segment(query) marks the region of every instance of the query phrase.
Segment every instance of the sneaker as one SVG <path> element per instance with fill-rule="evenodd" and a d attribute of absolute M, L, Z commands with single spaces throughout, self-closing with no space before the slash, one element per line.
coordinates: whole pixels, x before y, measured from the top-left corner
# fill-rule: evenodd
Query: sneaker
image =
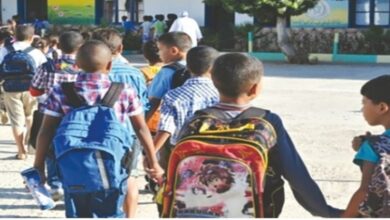
<path fill-rule="evenodd" d="M 64 193 L 63 189 L 59 188 L 60 189 L 52 189 L 49 191 L 53 200 L 56 201 L 62 200 L 64 197 Z"/>

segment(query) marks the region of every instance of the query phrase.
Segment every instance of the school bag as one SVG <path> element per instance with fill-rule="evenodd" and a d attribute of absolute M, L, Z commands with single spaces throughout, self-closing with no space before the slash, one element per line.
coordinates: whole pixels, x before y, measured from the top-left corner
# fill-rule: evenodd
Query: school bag
<path fill-rule="evenodd" d="M 164 66 L 164 68 L 168 68 L 174 70 L 174 73 L 172 78 L 172 82 L 171 89 L 174 89 L 181 86 L 185 83 L 185 81 L 191 77 L 191 73 L 189 71 L 186 67 L 186 66 L 177 62 L 174 62 L 174 63 Z"/>
<path fill-rule="evenodd" d="M 63 91 L 70 103 L 75 108 L 70 112 L 64 116 L 58 128 L 53 141 L 54 145 L 54 152 L 58 165 L 60 177 L 64 188 L 66 192 L 79 194 L 95 192 L 105 190 L 119 190 L 123 193 L 127 183 L 126 181 L 129 174 L 127 167 L 129 161 L 132 141 L 131 135 L 128 131 L 118 120 L 112 107 L 119 97 L 124 87 L 124 84 L 118 83 L 112 83 L 110 88 L 101 102 L 91 106 L 86 105 L 84 100 L 77 94 L 74 87 L 74 83 L 61 83 Z"/>
<path fill-rule="evenodd" d="M 272 125 L 263 118 L 268 111 L 257 108 L 250 108 L 233 119 L 226 117 L 223 111 L 212 107 L 197 112 L 180 132 L 181 139 L 172 151 L 169 160 L 166 183 L 162 196 L 163 204 L 162 217 L 175 218 L 184 218 L 188 217 L 195 218 L 217 217 L 230 218 L 254 218 L 263 217 L 263 185 L 268 163 L 268 152 L 276 143 L 276 133 Z"/>
<path fill-rule="evenodd" d="M 8 54 L 4 58 L 4 59 L 0 66 L 0 80 L 4 81 L 2 85 L 5 92 L 21 92 L 28 91 L 30 84 L 31 80 L 36 72 L 36 64 L 32 56 L 27 54 L 36 48 L 29 47 L 24 50 L 20 50 L 16 51 L 12 45 L 7 45 Z"/>
<path fill-rule="evenodd" d="M 372 175 L 367 194 L 364 201 L 359 208 L 360 213 L 365 217 L 373 217 L 390 218 L 390 137 L 383 135 L 378 136 L 372 136 L 368 138 L 368 140 L 374 151 L 378 154 L 380 158 L 379 163 L 375 167 L 374 171 Z"/>

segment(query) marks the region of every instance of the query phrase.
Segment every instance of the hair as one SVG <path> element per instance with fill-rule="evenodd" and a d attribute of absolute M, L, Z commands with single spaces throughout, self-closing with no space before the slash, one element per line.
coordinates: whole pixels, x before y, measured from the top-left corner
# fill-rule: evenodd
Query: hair
<path fill-rule="evenodd" d="M 7 39 L 9 39 L 12 35 L 9 30 L 5 29 L 1 29 L 0 32 L 0 42 L 4 43 Z"/>
<path fill-rule="evenodd" d="M 176 14 L 170 13 L 167 15 L 168 20 L 176 20 L 178 17 Z"/>
<path fill-rule="evenodd" d="M 78 51 L 76 58 L 77 65 L 86 72 L 91 73 L 104 70 L 111 61 L 112 57 L 112 55 L 111 51 L 106 44 L 100 41 L 96 40 L 90 40 L 83 44 Z"/>
<path fill-rule="evenodd" d="M 382 102 L 387 103 L 385 104 L 390 105 L 390 75 L 384 75 L 380 76 L 370 80 L 362 86 L 361 90 L 361 94 L 371 100 L 373 103 L 378 104 Z"/>
<path fill-rule="evenodd" d="M 243 54 L 237 53 L 228 53 L 217 58 L 215 62 L 211 71 L 212 77 L 214 84 L 220 93 L 225 96 L 234 98 L 238 97 L 242 94 L 246 93 L 252 86 L 260 81 L 263 74 L 263 66 L 261 62 L 255 58 Z"/>
<path fill-rule="evenodd" d="M 124 15 L 124 16 L 121 17 L 122 21 L 127 21 L 128 17 Z"/>
<path fill-rule="evenodd" d="M 34 37 L 35 30 L 33 26 L 31 25 L 18 25 L 17 24 L 16 29 L 15 37 L 17 41 L 24 41 L 32 39 L 33 35 Z"/>
<path fill-rule="evenodd" d="M 92 36 L 92 32 L 90 31 L 83 31 L 81 34 L 85 42 L 86 41 L 91 40 Z"/>
<path fill-rule="evenodd" d="M 182 52 L 186 52 L 192 48 L 192 41 L 189 35 L 183 32 L 171 32 L 163 34 L 159 37 L 158 42 L 165 45 L 169 47 L 176 47 Z"/>
<path fill-rule="evenodd" d="M 214 62 L 219 55 L 219 52 L 215 49 L 211 47 L 205 46 L 199 46 L 193 48 L 188 51 L 187 56 L 187 67 L 191 73 L 198 76 L 202 75 L 208 71 L 212 66 Z"/>
<path fill-rule="evenodd" d="M 34 38 L 32 43 L 31 46 L 42 51 L 44 54 L 45 52 L 45 48 L 49 46 L 48 44 L 48 40 L 45 38 Z"/>
<path fill-rule="evenodd" d="M 113 29 L 109 29 L 107 28 L 105 29 L 99 29 L 93 32 L 92 39 L 101 41 L 105 43 L 110 49 L 112 53 L 112 54 L 116 54 L 118 51 L 118 50 L 122 44 L 122 38 L 119 32 Z"/>
<path fill-rule="evenodd" d="M 157 63 L 162 62 L 162 61 L 159 55 L 159 50 L 155 41 L 147 41 L 142 47 L 143 54 L 146 59 L 147 59 L 149 63 L 153 65 Z"/>
<path fill-rule="evenodd" d="M 60 35 L 59 40 L 59 47 L 65 55 L 66 54 L 71 54 L 76 52 L 81 46 L 84 42 L 84 40 L 81 34 L 77 32 L 73 31 L 67 31 Z"/>
<path fill-rule="evenodd" d="M 225 180 L 225 185 L 224 185 L 220 188 L 216 189 L 217 193 L 223 193 L 227 191 L 231 188 L 231 184 L 235 182 L 234 181 L 233 175 L 229 170 L 228 168 L 220 166 L 221 165 L 215 164 L 203 164 L 200 170 L 199 177 L 199 181 L 203 184 L 209 187 L 209 183 L 215 179 L 219 178 L 217 179 Z"/>
<path fill-rule="evenodd" d="M 159 14 L 155 16 L 156 20 L 163 21 L 164 21 L 165 17 L 163 14 Z"/>
<path fill-rule="evenodd" d="M 59 36 L 56 34 L 51 34 L 47 37 L 50 48 L 51 47 L 58 46 L 59 42 Z"/>
<path fill-rule="evenodd" d="M 149 21 L 149 16 L 148 15 L 144 15 L 143 17 L 143 21 Z"/>

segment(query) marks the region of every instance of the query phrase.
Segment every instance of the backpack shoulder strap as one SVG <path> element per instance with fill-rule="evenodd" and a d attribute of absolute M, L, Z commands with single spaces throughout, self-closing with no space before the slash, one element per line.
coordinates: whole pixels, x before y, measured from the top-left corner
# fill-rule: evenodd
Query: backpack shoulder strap
<path fill-rule="evenodd" d="M 122 83 L 116 83 L 112 82 L 110 87 L 106 94 L 101 102 L 103 105 L 109 107 L 113 107 L 115 103 L 119 98 L 119 97 L 122 92 L 124 88 L 124 84 Z"/>
<path fill-rule="evenodd" d="M 263 109 L 255 107 L 251 107 L 244 111 L 235 118 L 236 119 L 240 119 L 257 118 L 262 118 L 266 116 L 267 111 Z"/>
<path fill-rule="evenodd" d="M 27 47 L 27 48 L 22 51 L 27 54 L 34 50 L 35 48 L 31 46 Z"/>
<path fill-rule="evenodd" d="M 174 70 L 175 72 L 180 69 L 185 69 L 186 67 L 182 64 L 179 63 L 179 62 L 175 62 L 168 65 L 163 66 L 166 68 L 168 68 Z"/>
<path fill-rule="evenodd" d="M 80 96 L 77 93 L 74 87 L 74 83 L 72 82 L 70 83 L 63 83 L 62 82 L 61 87 L 71 106 L 77 108 L 82 106 L 85 104 L 85 100 Z"/>

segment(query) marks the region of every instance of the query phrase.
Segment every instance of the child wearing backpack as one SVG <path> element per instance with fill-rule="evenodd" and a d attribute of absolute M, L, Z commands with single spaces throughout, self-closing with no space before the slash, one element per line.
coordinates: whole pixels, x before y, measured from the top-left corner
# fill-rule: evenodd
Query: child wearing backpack
<path fill-rule="evenodd" d="M 380 135 L 372 135 L 369 133 L 366 135 L 354 138 L 353 144 L 358 150 L 353 162 L 361 167 L 362 175 L 361 185 L 353 195 L 342 217 L 374 217 L 389 218 L 390 216 L 390 126 L 390 75 L 382 75 L 367 82 L 361 89 L 361 95 L 363 96 L 362 105 L 362 112 L 365 119 L 369 125 L 374 126 L 379 125 L 385 127 L 385 132 Z"/>
<path fill-rule="evenodd" d="M 147 87 L 143 76 L 139 69 L 132 66 L 127 61 L 124 61 L 121 55 L 123 50 L 122 37 L 115 29 L 103 29 L 96 31 L 93 35 L 93 39 L 103 41 L 111 50 L 113 56 L 112 67 L 109 77 L 112 82 L 124 83 L 130 85 L 136 91 L 145 111 L 149 109 L 149 103 L 147 95 Z M 136 179 L 138 176 L 137 167 L 139 159 L 141 155 L 141 148 L 139 140 L 136 138 L 134 130 L 130 123 L 127 119 L 127 126 L 129 133 L 134 136 L 134 142 L 131 147 L 133 150 L 132 160 L 129 168 L 131 171 L 128 181 L 128 191 L 124 205 L 124 209 L 127 217 L 135 217 L 138 203 L 138 189 Z"/>
<path fill-rule="evenodd" d="M 146 113 L 146 118 L 148 122 L 152 116 L 159 107 L 162 99 L 165 94 L 170 90 L 182 85 L 191 75 L 187 72 L 185 67 L 186 63 L 186 55 L 188 51 L 192 48 L 192 44 L 191 39 L 186 33 L 182 32 L 172 32 L 164 34 L 160 37 L 157 43 L 159 50 L 160 57 L 165 65 L 161 69 L 153 80 L 149 88 L 148 94 L 150 103 L 150 110 Z"/>
<path fill-rule="evenodd" d="M 44 114 L 43 124 L 38 135 L 36 156 L 34 166 L 40 172 L 43 182 L 45 182 L 44 160 L 52 140 L 65 194 L 66 217 L 123 217 L 123 203 L 127 190 L 128 167 L 127 163 L 132 138 L 125 126 L 127 117 L 129 118 L 150 162 L 146 171 L 153 178 L 161 178 L 163 171 L 157 161 L 152 138 L 144 120 L 142 105 L 135 91 L 129 85 L 111 82 L 108 76 L 111 70 L 112 60 L 112 52 L 102 41 L 87 41 L 79 50 L 76 57 L 76 65 L 84 71 L 77 76 L 77 80 L 73 83 L 67 83 L 54 87 L 49 96 Z"/>
<path fill-rule="evenodd" d="M 143 45 L 142 49 L 144 58 L 148 61 L 148 66 L 140 68 L 141 71 L 144 75 L 146 82 L 148 86 L 150 85 L 153 79 L 159 71 L 160 71 L 163 64 L 161 59 L 159 55 L 159 51 L 157 45 L 155 41 L 149 41 Z"/>
<path fill-rule="evenodd" d="M 190 49 L 187 55 L 187 69 L 192 73 L 192 78 L 188 79 L 183 85 L 175 89 L 168 91 L 162 100 L 160 120 L 158 131 L 154 139 L 155 147 L 158 152 L 161 148 L 160 155 L 160 163 L 165 170 L 167 166 L 170 150 L 170 146 L 175 146 L 178 140 L 178 134 L 187 119 L 191 118 L 196 111 L 212 106 L 217 103 L 219 99 L 219 95 L 217 90 L 214 86 L 210 75 L 211 68 L 215 60 L 219 55 L 218 51 L 213 48 L 205 46 L 200 46 Z M 167 141 L 169 141 L 167 145 L 163 146 Z"/>
<path fill-rule="evenodd" d="M 310 176 L 279 116 L 271 111 L 252 107 L 251 103 L 260 93 L 262 85 L 263 66 L 261 62 L 244 54 L 236 53 L 221 55 L 215 62 L 211 71 L 212 80 L 219 93 L 220 101 L 215 106 L 198 111 L 182 128 L 179 135 L 178 142 L 172 151 L 168 168 L 166 172 L 167 180 L 163 196 L 163 217 L 277 217 L 281 212 L 284 203 L 283 176 L 289 183 L 296 199 L 303 207 L 313 215 L 325 217 L 337 217 L 341 214 L 341 210 L 334 209 L 327 204 L 319 188 Z M 231 174 L 222 176 L 222 172 L 217 172 L 215 166 L 219 166 L 221 171 Z M 205 174 L 215 173 L 214 177 Z"/>
<path fill-rule="evenodd" d="M 34 34 L 34 27 L 27 25 L 18 25 L 16 28 L 16 42 L 0 49 L 0 81 L 3 81 L 2 86 L 4 93 L 4 101 L 11 123 L 14 138 L 18 148 L 18 152 L 15 158 L 21 160 L 27 159 L 26 148 L 32 122 L 32 115 L 37 106 L 36 99 L 29 94 L 29 88 L 31 80 L 36 73 L 38 67 L 45 63 L 47 60 L 44 54 L 39 50 L 32 47 L 31 46 Z"/>

